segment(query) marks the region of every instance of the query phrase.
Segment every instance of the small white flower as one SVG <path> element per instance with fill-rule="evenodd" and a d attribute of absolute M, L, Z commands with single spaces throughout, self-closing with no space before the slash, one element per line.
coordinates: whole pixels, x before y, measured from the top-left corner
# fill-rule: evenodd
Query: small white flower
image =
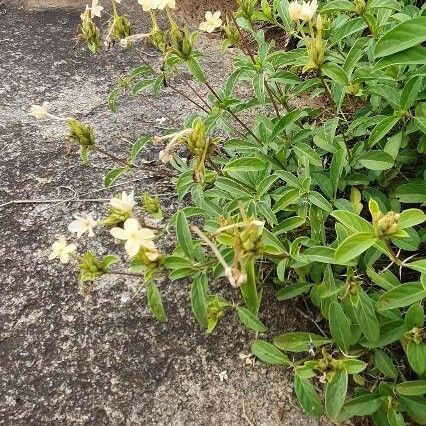
<path fill-rule="evenodd" d="M 121 4 L 121 0 L 114 0 L 116 3 Z"/>
<path fill-rule="evenodd" d="M 31 109 L 29 114 L 33 116 L 38 119 L 44 118 L 48 116 L 49 114 L 48 107 L 48 103 L 44 101 L 42 105 L 33 105 L 32 104 Z"/>
<path fill-rule="evenodd" d="M 302 11 L 302 5 L 297 1 L 293 1 L 289 3 L 289 8 L 288 10 L 290 18 L 294 21 L 296 21 L 300 19 L 301 9 Z"/>
<path fill-rule="evenodd" d="M 206 32 L 211 33 L 216 29 L 221 27 L 223 22 L 221 18 L 220 19 L 221 13 L 219 10 L 213 13 L 211 11 L 207 11 L 205 15 L 205 21 L 200 24 L 199 28 L 200 30 Z"/>
<path fill-rule="evenodd" d="M 289 5 L 289 12 L 290 18 L 294 21 L 299 20 L 306 21 L 310 21 L 316 13 L 318 6 L 317 0 L 312 0 L 309 2 L 303 1 L 301 4 L 297 1 L 292 1 Z"/>
<path fill-rule="evenodd" d="M 143 11 L 147 12 L 153 10 L 158 9 L 158 6 L 159 0 L 138 0 L 138 3 L 142 6 L 143 10 Z"/>
<path fill-rule="evenodd" d="M 300 15 L 301 20 L 306 21 L 310 21 L 316 13 L 318 6 L 317 0 L 313 0 L 309 2 L 310 3 L 304 1 L 302 4 L 302 9 Z"/>
<path fill-rule="evenodd" d="M 113 197 L 110 201 L 110 205 L 115 209 L 120 211 L 123 213 L 131 214 L 133 210 L 133 209 L 136 205 L 136 203 L 134 199 L 134 193 L 133 191 L 128 194 L 127 193 L 123 191 L 121 195 L 121 198 L 117 197 Z"/>
<path fill-rule="evenodd" d="M 133 218 L 128 218 L 124 223 L 123 228 L 116 227 L 111 229 L 110 233 L 114 238 L 125 241 L 125 249 L 129 257 L 133 257 L 137 255 L 142 246 L 155 251 L 155 245 L 153 241 L 155 235 L 153 231 L 149 229 L 142 228 L 137 220 Z"/>
<path fill-rule="evenodd" d="M 92 18 L 97 17 L 101 17 L 101 13 L 104 9 L 104 7 L 100 5 L 99 4 L 99 0 L 92 0 L 92 3 L 90 9 Z"/>
<path fill-rule="evenodd" d="M 167 7 L 173 9 L 177 8 L 176 7 L 176 1 L 174 0 L 157 0 L 158 8 L 158 9 L 163 10 Z"/>
<path fill-rule="evenodd" d="M 93 237 L 95 235 L 93 229 L 97 226 L 97 222 L 94 219 L 91 214 L 87 214 L 86 217 L 78 216 L 79 215 L 74 215 L 75 220 L 70 223 L 68 227 L 69 231 L 77 234 L 77 238 L 79 238 L 86 232 L 88 232 L 89 237 Z"/>
<path fill-rule="evenodd" d="M 54 242 L 51 248 L 51 252 L 48 258 L 52 260 L 59 257 L 60 262 L 65 264 L 69 262 L 71 254 L 76 251 L 77 248 L 75 244 L 68 244 L 65 237 L 61 237 L 55 242 Z"/>

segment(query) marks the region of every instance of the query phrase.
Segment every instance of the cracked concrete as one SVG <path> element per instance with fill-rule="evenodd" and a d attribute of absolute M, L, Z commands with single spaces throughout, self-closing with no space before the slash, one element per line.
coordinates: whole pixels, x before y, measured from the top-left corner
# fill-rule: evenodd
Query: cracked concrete
<path fill-rule="evenodd" d="M 152 319 L 142 298 L 123 303 L 138 283 L 133 280 L 105 279 L 97 286 L 93 303 L 86 303 L 78 293 L 74 272 L 45 259 L 52 241 L 65 232 L 74 212 L 93 211 L 99 215 L 104 211 L 105 202 L 89 202 L 9 204 L 0 208 L 0 266 L 2 302 L 0 308 L 0 424 L 9 425 L 53 424 L 86 425 L 231 425 L 252 423 L 258 425 L 326 425 L 325 421 L 307 418 L 301 413 L 292 395 L 291 374 L 283 369 L 273 368 L 257 363 L 253 366 L 240 359 L 239 353 L 247 353 L 252 335 L 243 329 L 234 316 L 226 316 L 213 335 L 207 336 L 199 329 L 190 312 L 188 296 L 189 282 L 160 282 L 169 318 L 168 324 L 159 324 Z M 0 37 L 2 83 L 0 87 L 0 143 L 2 151 L 0 162 L 0 204 L 15 200 L 44 200 L 76 198 L 107 199 L 121 187 L 106 191 L 102 186 L 102 177 L 111 164 L 101 156 L 94 156 L 91 167 L 81 167 L 76 153 L 67 157 L 64 147 L 64 125 L 48 120 L 38 121 L 28 115 L 29 105 L 49 101 L 53 113 L 62 116 L 72 115 L 94 125 L 99 143 L 119 153 L 140 135 L 160 132 L 154 120 L 161 115 L 183 119 L 193 108 L 177 99 L 170 90 L 159 97 L 126 98 L 115 115 L 108 111 L 106 98 L 118 77 L 139 63 L 137 57 L 116 49 L 93 57 L 81 46 L 74 47 L 75 28 L 79 19 L 79 11 L 52 9 L 41 12 L 30 12 L 21 6 L 0 5 L 1 20 Z M 302 319 L 294 316 L 291 306 L 274 302 L 272 295 L 266 295 L 270 308 L 262 318 L 270 327 L 271 335 L 287 330 L 298 330 Z M 140 179 L 126 184 L 123 188 L 160 193 L 170 214 L 176 205 L 170 194 L 173 190 L 168 182 L 140 173 L 126 179 Z M 109 239 L 86 243 L 99 255 L 119 250 Z M 213 54 L 208 63 L 215 75 L 220 75 L 224 65 L 220 56 Z M 141 54 L 153 61 L 159 60 L 153 50 L 143 46 Z M 144 155 L 146 162 L 154 159 L 158 153 L 152 149 Z M 209 41 L 203 41 L 212 52 L 217 48 Z"/>

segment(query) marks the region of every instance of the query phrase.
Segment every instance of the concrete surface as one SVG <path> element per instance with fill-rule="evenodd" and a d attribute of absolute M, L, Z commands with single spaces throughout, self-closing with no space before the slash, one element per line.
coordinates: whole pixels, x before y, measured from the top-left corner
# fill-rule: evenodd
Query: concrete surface
<path fill-rule="evenodd" d="M 191 314 L 188 299 L 189 282 L 160 282 L 169 318 L 168 324 L 160 325 L 151 318 L 142 297 L 123 304 L 122 297 L 130 294 L 137 281 L 121 279 L 105 280 L 98 286 L 92 303 L 86 303 L 78 293 L 75 272 L 47 260 L 50 244 L 59 235 L 64 234 L 74 212 L 94 211 L 101 216 L 106 203 L 69 202 L 53 204 L 34 203 L 6 205 L 0 209 L 0 424 L 9 425 L 267 425 L 326 425 L 326 421 L 312 420 L 302 414 L 292 396 L 291 375 L 284 370 L 265 366 L 260 363 L 250 366 L 240 359 L 239 353 L 247 353 L 252 335 L 244 330 L 233 316 L 226 317 L 212 336 L 207 336 L 198 328 Z M 117 78 L 138 63 L 138 57 L 117 49 L 93 57 L 81 46 L 75 46 L 75 29 L 79 20 L 79 11 L 53 10 L 34 13 L 4 2 L 0 9 L 2 24 L 0 30 L 2 83 L 0 87 L 0 144 L 2 151 L 0 162 L 0 204 L 15 200 L 86 198 L 109 198 L 115 190 L 103 191 L 102 176 L 111 164 L 97 155 L 90 167 L 81 167 L 76 153 L 67 157 L 64 145 L 65 128 L 59 123 L 46 120 L 38 121 L 27 114 L 32 103 L 50 102 L 52 112 L 65 116 L 72 115 L 94 125 L 98 141 L 119 153 L 140 135 L 162 133 L 162 129 L 156 127 L 155 119 L 164 115 L 182 119 L 192 108 L 167 91 L 159 99 L 148 96 L 126 99 L 115 116 L 107 110 L 106 97 Z M 299 329 L 303 319 L 296 316 L 290 305 L 278 304 L 267 294 L 268 312 L 261 317 L 270 327 L 271 335 L 287 330 Z M 169 183 L 141 174 L 134 174 L 140 180 L 123 186 L 128 190 L 159 192 L 166 202 L 169 214 L 175 208 Z M 118 248 L 107 239 L 87 245 L 100 255 Z M 221 75 L 223 60 L 213 52 L 208 64 L 214 75 Z M 151 49 L 144 47 L 137 53 L 158 65 L 158 55 Z M 152 161 L 158 154 L 152 149 L 144 158 Z M 204 41 L 211 51 L 217 51 L 213 43 Z"/>

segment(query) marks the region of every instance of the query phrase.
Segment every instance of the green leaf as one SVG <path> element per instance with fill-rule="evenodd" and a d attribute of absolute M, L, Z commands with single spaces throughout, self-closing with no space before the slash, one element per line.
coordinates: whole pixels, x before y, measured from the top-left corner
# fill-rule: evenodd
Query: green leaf
<path fill-rule="evenodd" d="M 298 401 L 302 408 L 305 412 L 312 416 L 318 417 L 322 415 L 323 411 L 322 403 L 318 394 L 315 388 L 309 379 L 299 377 L 298 375 L 294 375 L 294 387 L 295 391 Z"/>
<path fill-rule="evenodd" d="M 398 375 L 398 371 L 393 362 L 391 357 L 384 352 L 380 350 L 375 350 L 375 367 L 383 374 L 388 378 L 396 379 Z"/>
<path fill-rule="evenodd" d="M 364 252 L 378 241 L 378 237 L 373 234 L 369 232 L 364 232 L 360 233 L 354 234 L 348 237 L 340 244 L 336 250 L 335 255 L 335 261 L 340 264 L 347 264 Z"/>
<path fill-rule="evenodd" d="M 311 191 L 308 195 L 308 200 L 313 204 L 320 208 L 328 213 L 331 213 L 333 209 L 332 205 L 330 204 L 328 200 L 319 193 L 315 191 Z"/>
<path fill-rule="evenodd" d="M 383 404 L 381 395 L 369 394 L 365 394 L 357 397 L 350 400 L 345 403 L 339 416 L 339 421 L 344 421 L 350 419 L 351 417 L 358 416 L 362 417 L 369 416 L 376 412 Z"/>
<path fill-rule="evenodd" d="M 362 346 L 369 348 L 374 348 L 383 347 L 388 345 L 400 339 L 406 331 L 405 323 L 401 320 L 393 320 L 395 321 L 390 321 L 380 326 L 380 338 L 378 342 L 373 344 L 370 343 L 365 340 L 361 340 Z"/>
<path fill-rule="evenodd" d="M 374 52 L 376 58 L 387 56 L 407 49 L 414 46 L 419 45 L 425 41 L 426 41 L 426 16 L 413 18 L 401 23 L 391 29 L 380 38 L 376 44 Z"/>
<path fill-rule="evenodd" d="M 333 0 L 328 2 L 321 7 L 321 13 L 340 11 L 348 11 L 352 12 L 356 10 L 355 9 L 354 3 L 348 0 Z"/>
<path fill-rule="evenodd" d="M 363 18 L 359 17 L 348 20 L 342 25 L 333 32 L 331 36 L 331 43 L 334 44 L 338 43 L 341 40 L 351 35 L 364 30 L 367 26 Z"/>
<path fill-rule="evenodd" d="M 273 139 L 286 129 L 287 126 L 295 122 L 301 118 L 306 116 L 307 115 L 306 111 L 298 109 L 296 109 L 288 113 L 279 119 L 274 128 L 271 135 L 271 139 Z"/>
<path fill-rule="evenodd" d="M 392 168 L 394 164 L 394 158 L 389 154 L 383 151 L 368 151 L 364 153 L 359 157 L 359 163 L 364 167 L 371 170 L 378 170 L 376 171 L 386 170 Z"/>
<path fill-rule="evenodd" d="M 425 319 L 424 316 L 424 311 L 423 307 L 421 303 L 416 303 L 412 305 L 411 305 L 407 311 L 406 311 L 404 319 L 404 322 L 408 330 L 410 330 L 414 327 L 423 328 Z"/>
<path fill-rule="evenodd" d="M 151 138 L 147 136 L 145 136 L 136 140 L 136 141 L 132 146 L 130 154 L 130 158 L 133 162 L 139 155 L 144 146 L 149 142 Z"/>
<path fill-rule="evenodd" d="M 347 162 L 346 157 L 346 151 L 343 149 L 338 149 L 333 156 L 330 168 L 330 179 L 332 184 L 334 197 L 336 195 L 339 185 L 340 179 L 342 175 L 345 166 Z"/>
<path fill-rule="evenodd" d="M 137 83 L 132 87 L 132 91 L 133 95 L 137 95 L 147 88 L 151 86 L 156 83 L 156 78 L 148 78 Z"/>
<path fill-rule="evenodd" d="M 396 392 L 401 395 L 408 396 L 417 396 L 421 395 L 426 394 L 426 380 L 415 380 L 413 381 L 408 381 L 397 384 L 395 387 Z"/>
<path fill-rule="evenodd" d="M 426 183 L 406 183 L 408 184 L 403 184 L 397 187 L 395 193 L 397 197 L 401 203 L 410 203 L 415 204 L 413 203 L 419 204 L 426 203 Z"/>
<path fill-rule="evenodd" d="M 370 148 L 374 146 L 389 133 L 396 124 L 400 121 L 400 117 L 389 116 L 381 120 L 375 127 L 372 131 L 368 140 L 367 145 Z"/>
<path fill-rule="evenodd" d="M 300 198 L 300 190 L 295 188 L 291 188 L 291 189 L 285 191 L 279 199 L 278 199 L 273 207 L 273 212 L 277 212 L 284 209 L 288 206 L 296 203 Z"/>
<path fill-rule="evenodd" d="M 348 374 L 357 374 L 365 370 L 367 366 L 367 363 L 357 359 L 345 358 L 339 361 Z"/>
<path fill-rule="evenodd" d="M 194 279 L 191 288 L 191 305 L 194 315 L 199 323 L 204 329 L 208 329 L 208 315 L 206 301 L 205 289 L 207 282 L 207 277 L 204 275 L 200 275 Z"/>
<path fill-rule="evenodd" d="M 400 213 L 400 216 L 398 220 L 398 228 L 403 229 L 415 226 L 422 223 L 426 221 L 426 216 L 421 209 L 412 209 L 407 209 Z"/>
<path fill-rule="evenodd" d="M 129 168 L 127 167 L 119 167 L 121 168 L 117 168 L 110 170 L 104 178 L 104 186 L 106 187 L 110 187 L 118 178 L 129 170 Z"/>
<path fill-rule="evenodd" d="M 409 268 L 417 271 L 423 274 L 426 274 L 426 259 L 421 259 L 423 260 L 420 260 L 406 264 L 404 265 Z"/>
<path fill-rule="evenodd" d="M 237 307 L 237 313 L 240 320 L 247 328 L 253 331 L 263 333 L 267 331 L 267 329 L 265 325 L 259 320 L 255 314 L 254 314 L 248 309 L 244 307 Z"/>
<path fill-rule="evenodd" d="M 420 425 L 426 425 L 426 398 L 418 397 L 414 396 L 410 397 L 404 396 L 400 396 L 401 399 L 406 406 L 409 416 L 416 422 Z"/>
<path fill-rule="evenodd" d="M 373 227 L 369 222 L 352 212 L 344 210 L 336 210 L 330 214 L 337 219 L 341 223 L 349 230 L 353 232 L 369 233 L 371 234 L 374 232 Z"/>
<path fill-rule="evenodd" d="M 256 356 L 262 361 L 274 365 L 283 365 L 290 364 L 290 361 L 287 356 L 274 346 L 268 342 L 261 340 L 255 340 L 251 346 L 251 352 Z"/>
<path fill-rule="evenodd" d="M 312 286 L 312 284 L 296 283 L 294 284 L 288 285 L 281 289 L 277 291 L 276 296 L 277 300 L 282 301 L 287 300 L 308 292 Z"/>
<path fill-rule="evenodd" d="M 339 348 L 344 352 L 348 353 L 350 345 L 351 338 L 351 334 L 350 321 L 346 315 L 341 305 L 337 302 L 333 301 L 329 307 L 329 321 L 330 331 L 334 340 Z"/>
<path fill-rule="evenodd" d="M 147 288 L 147 297 L 149 306 L 152 313 L 157 320 L 161 322 L 166 322 L 167 320 L 166 314 L 164 308 L 162 300 L 161 295 L 155 283 L 151 282 Z"/>
<path fill-rule="evenodd" d="M 328 338 L 314 333 L 304 332 L 291 332 L 274 337 L 274 345 L 281 349 L 285 351 L 294 352 L 307 352 L 312 343 L 315 347 L 319 347 L 331 343 L 331 340 Z"/>
<path fill-rule="evenodd" d="M 307 158 L 310 164 L 320 167 L 322 166 L 322 162 L 321 158 L 313 148 L 312 148 L 308 145 L 304 143 L 300 143 L 293 145 L 293 150 L 299 158 L 303 160 L 305 158 Z"/>
<path fill-rule="evenodd" d="M 194 256 L 194 250 L 193 243 L 188 223 L 184 211 L 178 211 L 176 218 L 176 228 L 177 238 L 180 245 L 182 249 L 188 257 L 193 258 Z"/>
<path fill-rule="evenodd" d="M 390 55 L 381 59 L 375 64 L 374 69 L 378 70 L 392 66 L 403 65 L 409 65 L 416 64 L 423 65 L 426 61 L 426 48 L 421 46 L 416 46 L 409 49 Z"/>
<path fill-rule="evenodd" d="M 333 419 L 337 418 L 340 412 L 345 401 L 347 391 L 348 379 L 348 373 L 344 370 L 336 370 L 330 381 L 327 383 L 325 391 L 325 409 L 328 416 Z"/>
<path fill-rule="evenodd" d="M 348 85 L 348 77 L 346 73 L 343 68 L 336 64 L 332 62 L 331 62 L 324 64 L 321 68 L 321 72 L 322 72 L 334 82 L 338 83 L 344 86 Z"/>
<path fill-rule="evenodd" d="M 400 106 L 403 111 L 408 111 L 417 99 L 419 93 L 422 88 L 422 76 L 418 77 L 414 77 L 409 80 L 405 85 L 402 92 Z"/>
<path fill-rule="evenodd" d="M 374 343 L 378 341 L 380 336 L 380 328 L 379 324 L 374 308 L 373 304 L 369 296 L 365 293 L 362 290 L 359 294 L 359 300 L 357 305 L 353 307 L 357 321 L 358 321 L 362 331 L 364 335 L 369 342 Z"/>
<path fill-rule="evenodd" d="M 264 161 L 258 158 L 254 157 L 245 157 L 243 158 L 238 158 L 230 162 L 225 166 L 224 170 L 227 172 L 253 172 L 266 170 L 265 169 L 267 165 Z"/>
<path fill-rule="evenodd" d="M 382 311 L 396 308 L 408 306 L 421 300 L 426 297 L 426 290 L 421 283 L 415 282 L 413 283 L 408 283 L 397 286 L 387 291 L 380 296 L 378 300 L 377 305 L 378 310 Z"/>
<path fill-rule="evenodd" d="M 187 65 L 189 70 L 195 79 L 200 82 L 205 82 L 206 79 L 203 71 L 199 63 L 195 58 L 191 57 L 186 63 Z"/>
<path fill-rule="evenodd" d="M 409 364 L 416 374 L 421 375 L 426 374 L 426 344 L 423 342 L 417 343 L 412 340 L 408 342 L 406 349 L 406 353 Z"/>

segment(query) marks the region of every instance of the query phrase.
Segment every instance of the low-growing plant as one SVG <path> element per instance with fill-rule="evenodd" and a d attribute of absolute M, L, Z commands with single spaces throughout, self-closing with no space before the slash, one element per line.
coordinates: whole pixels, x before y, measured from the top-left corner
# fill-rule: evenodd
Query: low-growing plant
<path fill-rule="evenodd" d="M 77 246 L 62 238 L 52 246 L 51 258 L 59 257 L 62 262 L 74 261 L 80 274 L 80 290 L 88 296 L 93 282 L 106 274 L 127 274 L 140 276 L 152 314 L 161 322 L 167 319 L 157 280 L 168 273 L 170 280 L 191 279 L 190 300 L 195 318 L 209 334 L 227 312 L 234 311 L 243 325 L 256 334 L 251 346 L 252 353 L 264 362 L 293 369 L 295 394 L 303 410 L 314 416 L 325 415 L 341 423 L 355 416 L 370 416 L 375 425 L 404 425 L 407 420 L 426 425 L 426 335 L 423 304 L 426 293 L 425 223 L 426 185 L 426 85 L 426 6 L 413 0 L 338 0 L 303 3 L 280 0 L 237 0 L 239 10 L 227 16 L 209 12 L 199 29 L 206 32 L 223 31 L 223 48 L 239 52 L 222 88 L 215 88 L 200 63 L 202 52 L 196 48 L 198 34 L 180 26 L 173 17 L 174 0 L 138 0 L 144 11 L 151 14 L 152 30 L 134 35 L 129 19 L 119 14 L 115 0 L 106 40 L 108 45 L 118 42 L 132 53 L 142 39 L 164 54 L 160 70 L 146 61 L 122 78 L 108 99 L 114 112 L 121 96 L 149 91 L 158 94 L 167 86 L 199 107 L 199 113 L 190 117 L 163 136 L 138 138 L 125 158 L 119 158 L 98 145 L 91 127 L 72 118 L 68 120 L 69 137 L 78 144 L 84 163 L 97 151 L 118 164 L 104 178 L 107 187 L 127 173 L 141 169 L 173 180 L 178 198 L 186 205 L 172 216 L 168 225 L 162 224 L 162 209 L 158 198 L 145 193 L 139 206 L 132 192 L 113 197 L 107 217 L 98 223 L 92 216 L 77 216 L 68 229 L 79 236 L 102 226 L 119 242 L 124 242 L 131 269 L 122 271 L 112 266 L 120 259 L 113 254 L 100 258 L 90 252 L 77 254 Z M 317 310 L 320 320 L 311 319 L 318 330 L 297 331 L 276 336 L 271 342 L 259 337 L 267 333 L 267 326 L 261 320 L 263 288 L 274 287 L 278 301 L 302 298 Z M 81 37 L 95 53 L 101 48 L 101 31 L 94 21 L 103 9 L 96 0 L 82 15 Z M 138 161 L 143 149 L 150 144 L 163 144 L 159 157 L 164 168 L 152 168 Z M 191 95 L 174 87 L 174 76 L 183 68 L 189 70 L 198 86 L 190 85 Z M 174 227 L 177 243 L 172 252 L 161 253 L 154 239 Z M 213 280 L 234 288 L 236 303 L 211 290 Z M 32 106 L 34 116 L 56 118 L 44 106 Z M 157 22 L 157 13 L 164 12 L 168 26 Z M 209 91 L 207 98 L 199 93 L 199 85 Z M 185 162 L 180 156 L 181 152 L 190 158 Z"/>

